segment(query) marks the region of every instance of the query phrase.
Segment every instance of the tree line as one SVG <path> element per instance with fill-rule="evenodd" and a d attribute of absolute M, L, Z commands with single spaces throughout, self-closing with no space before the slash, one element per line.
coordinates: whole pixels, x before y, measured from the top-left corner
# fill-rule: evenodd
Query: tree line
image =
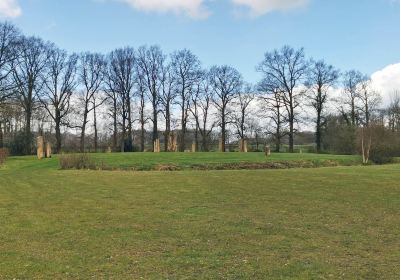
<path fill-rule="evenodd" d="M 49 133 L 54 137 L 55 152 L 62 152 L 66 134 L 61 131 L 76 132 L 80 152 L 86 152 L 89 123 L 92 128 L 94 151 L 98 150 L 99 134 L 107 135 L 107 141 L 114 151 L 128 152 L 145 150 L 149 142 L 151 147 L 158 138 L 164 138 L 164 150 L 168 151 L 172 137 L 177 132 L 179 152 L 187 150 L 189 133 L 198 150 L 209 151 L 211 135 L 218 134 L 222 151 L 226 151 L 227 133 L 233 134 L 237 139 L 247 139 L 254 131 L 273 144 L 276 151 L 280 151 L 283 142 L 287 142 L 290 152 L 294 151 L 295 137 L 301 127 L 314 127 L 316 152 L 322 152 L 330 147 L 324 141 L 329 133 L 329 127 L 340 125 L 342 130 L 353 131 L 379 121 L 395 132 L 400 128 L 400 98 L 394 98 L 389 108 L 382 111 L 380 95 L 372 87 L 370 78 L 354 70 L 342 73 L 338 69 L 322 60 L 307 59 L 304 49 L 297 49 L 287 46 L 266 53 L 256 69 L 263 77 L 255 86 L 245 82 L 238 70 L 228 65 L 214 66 L 205 69 L 197 56 L 187 49 L 179 50 L 166 55 L 159 46 L 128 47 L 116 49 L 107 54 L 87 52 L 76 54 L 69 54 L 54 44 L 36 37 L 26 36 L 9 22 L 0 23 L 0 148 L 5 145 L 5 136 L 9 138 L 8 145 L 19 145 L 22 154 L 32 154 L 34 136 Z M 152 138 L 146 142 L 146 136 L 149 132 Z M 346 138 L 357 137 L 350 133 Z M 339 87 L 340 93 L 332 94 Z M 141 132 L 134 137 L 136 131 Z"/>

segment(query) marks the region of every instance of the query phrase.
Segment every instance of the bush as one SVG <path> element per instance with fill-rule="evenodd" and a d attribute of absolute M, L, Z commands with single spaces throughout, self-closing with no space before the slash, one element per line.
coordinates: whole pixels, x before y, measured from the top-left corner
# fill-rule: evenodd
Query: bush
<path fill-rule="evenodd" d="M 84 169 L 97 169 L 95 163 L 88 154 L 61 154 L 59 158 L 59 162 L 61 170 L 62 169 L 79 169 L 77 170 Z"/>
<path fill-rule="evenodd" d="M 7 146 L 7 147 L 9 151 L 12 156 L 19 156 L 26 155 L 26 142 L 27 144 L 26 138 L 26 134 L 23 132 L 19 132 L 15 134 L 14 134 L 10 140 Z M 33 135 L 31 139 L 30 140 L 31 145 L 33 142 Z M 27 153 L 30 154 L 32 153 Z"/>
<path fill-rule="evenodd" d="M 391 148 L 382 146 L 381 146 L 371 149 L 370 154 L 370 159 L 373 163 L 378 164 L 382 164 L 393 163 L 394 161 L 394 156 L 393 158 L 394 152 Z"/>
<path fill-rule="evenodd" d="M 8 149 L 4 148 L 0 148 L 0 165 L 4 164 L 4 163 L 8 157 L 9 156 L 9 152 Z"/>
<path fill-rule="evenodd" d="M 360 147 L 358 148 L 362 154 L 362 145 L 360 144 L 364 134 L 365 147 L 369 146 L 368 145 L 368 141 L 371 141 L 371 147 L 369 155 L 369 160 L 376 164 L 382 164 L 393 163 L 395 160 L 395 158 L 400 156 L 400 146 L 399 133 L 391 131 L 379 124 L 372 124 L 370 127 L 358 130 L 358 142 Z"/>

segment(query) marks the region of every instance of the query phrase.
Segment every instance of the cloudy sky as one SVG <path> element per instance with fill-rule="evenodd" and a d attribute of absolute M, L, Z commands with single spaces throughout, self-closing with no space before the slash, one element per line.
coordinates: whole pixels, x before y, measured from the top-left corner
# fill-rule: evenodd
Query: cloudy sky
<path fill-rule="evenodd" d="M 54 42 L 70 51 L 81 51 L 86 50 L 108 52 L 114 48 L 128 45 L 137 46 L 144 44 L 159 44 L 166 52 L 187 47 L 197 54 L 206 66 L 214 64 L 228 64 L 237 67 L 248 81 L 255 82 L 260 78 L 254 69 L 262 58 L 264 52 L 288 44 L 294 47 L 304 47 L 308 56 L 316 58 L 322 58 L 344 71 L 354 68 L 372 76 L 378 90 L 388 92 L 400 87 L 400 0 L 230 0 L 0 0 L 0 18 L 12 21 L 26 33 L 32 35 L 37 35 Z"/>

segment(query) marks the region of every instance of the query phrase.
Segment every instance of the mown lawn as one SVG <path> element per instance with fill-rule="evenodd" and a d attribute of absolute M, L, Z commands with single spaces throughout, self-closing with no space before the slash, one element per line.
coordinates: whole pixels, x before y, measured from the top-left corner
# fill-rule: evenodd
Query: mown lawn
<path fill-rule="evenodd" d="M 12 158 L 0 171 L 0 279 L 249 279 L 398 279 L 400 272 L 400 165 L 343 167 L 311 169 L 236 171 L 133 172 L 109 171 L 62 171 L 57 169 L 57 160 L 36 161 L 32 158 Z"/>

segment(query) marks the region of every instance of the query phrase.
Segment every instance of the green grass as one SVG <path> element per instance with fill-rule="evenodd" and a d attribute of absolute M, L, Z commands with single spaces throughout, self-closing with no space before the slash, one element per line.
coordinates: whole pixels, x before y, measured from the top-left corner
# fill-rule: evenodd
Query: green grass
<path fill-rule="evenodd" d="M 258 279 L 398 279 L 400 258 L 400 165 L 340 167 L 315 169 L 221 171 L 145 172 L 59 171 L 56 159 L 40 161 L 29 158 L 12 158 L 0 170 L 0 279 Z M 164 154 L 160 154 L 162 161 L 171 160 Z M 155 155 L 145 155 L 155 161 Z"/>
<path fill-rule="evenodd" d="M 301 154 L 279 153 L 273 153 L 270 157 L 266 158 L 264 153 L 218 153 L 213 152 L 209 153 L 125 153 L 103 154 L 89 154 L 97 163 L 101 163 L 111 168 L 124 169 L 129 169 L 133 168 L 141 170 L 150 170 L 159 165 L 173 165 L 183 169 L 188 169 L 195 168 L 199 166 L 205 166 L 212 167 L 216 165 L 222 165 L 246 163 L 260 163 L 271 162 L 294 161 L 312 161 L 317 162 L 330 161 L 334 161 L 341 165 L 350 165 L 361 164 L 360 156 L 333 155 L 311 154 L 305 153 Z"/>

